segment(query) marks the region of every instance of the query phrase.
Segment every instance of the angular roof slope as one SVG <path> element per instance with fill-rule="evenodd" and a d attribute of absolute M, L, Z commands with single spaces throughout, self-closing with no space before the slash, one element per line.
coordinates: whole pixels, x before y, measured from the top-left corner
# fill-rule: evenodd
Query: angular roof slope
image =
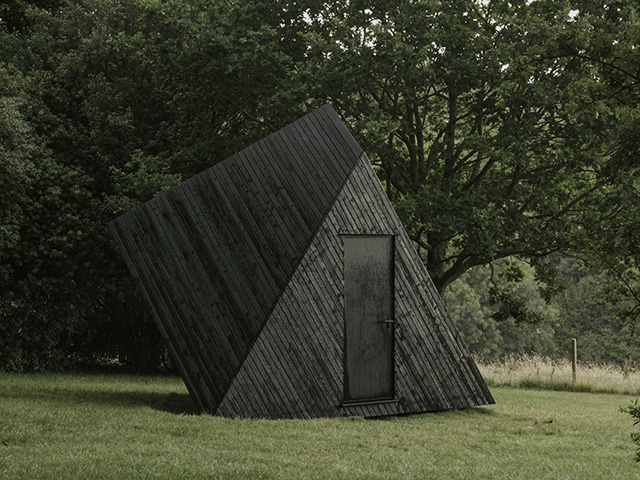
<path fill-rule="evenodd" d="M 295 268 L 359 156 L 363 153 L 330 106 L 326 106 L 286 127 L 115 220 L 112 227 L 131 268 L 142 282 L 147 297 L 156 307 L 155 316 L 162 318 L 161 324 L 173 326 L 165 332 L 181 348 L 196 353 L 187 369 L 209 386 L 215 403 L 219 402 Z M 189 389 L 198 390 L 194 383 Z"/>
<path fill-rule="evenodd" d="M 369 415 L 443 409 L 488 403 L 493 401 L 442 305 L 438 295 L 362 151 L 330 105 L 313 112 L 242 151 L 113 221 L 110 226 L 128 266 L 139 282 L 146 301 L 193 398 L 203 410 L 224 415 L 305 416 L 348 414 L 347 410 L 336 410 L 342 381 L 343 303 L 342 252 L 341 233 L 391 233 L 397 237 L 396 266 L 396 365 L 398 386 L 406 384 L 402 408 L 372 407 L 362 413 Z"/>
<path fill-rule="evenodd" d="M 418 255 L 366 158 L 362 155 L 313 240 L 310 246 L 216 413 L 229 417 L 239 416 L 252 409 L 258 416 L 275 417 L 299 417 L 359 415 L 367 417 L 444 410 L 493 403 L 492 397 L 450 318 Z M 395 271 L 395 392 L 398 402 L 383 402 L 352 406 L 339 404 L 343 391 L 343 366 L 344 325 L 340 321 L 344 312 L 343 282 L 343 242 L 334 240 L 344 234 L 392 235 L 396 238 L 394 255 Z"/>

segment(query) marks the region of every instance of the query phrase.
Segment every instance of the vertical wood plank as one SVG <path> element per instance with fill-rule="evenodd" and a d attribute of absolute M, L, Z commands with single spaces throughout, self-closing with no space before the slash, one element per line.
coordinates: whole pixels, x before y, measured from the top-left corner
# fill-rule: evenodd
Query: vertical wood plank
<path fill-rule="evenodd" d="M 111 225 L 128 267 L 138 279 L 145 298 L 191 392 L 200 408 L 230 416 L 260 416 L 269 418 L 350 415 L 374 416 L 454 408 L 494 401 L 476 367 L 363 152 L 331 107 L 325 106 L 118 219 Z M 347 407 L 340 406 L 343 382 L 344 310 L 344 253 L 340 235 L 393 235 L 396 279 L 393 294 L 396 310 L 394 367 L 396 402 Z"/>

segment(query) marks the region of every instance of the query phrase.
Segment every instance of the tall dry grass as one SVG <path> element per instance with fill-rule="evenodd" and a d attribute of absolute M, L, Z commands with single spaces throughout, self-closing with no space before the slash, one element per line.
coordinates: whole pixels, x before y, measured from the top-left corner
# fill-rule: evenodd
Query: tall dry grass
<path fill-rule="evenodd" d="M 596 364 L 578 363 L 576 371 L 576 382 L 572 378 L 572 363 L 569 359 L 555 360 L 537 355 L 525 355 L 519 356 L 510 356 L 502 360 L 493 362 L 483 362 L 480 358 L 477 362 L 479 369 L 489 386 L 505 386 L 586 392 L 617 393 L 633 395 L 640 395 L 640 371 L 629 366 L 624 368 L 613 364 Z"/>

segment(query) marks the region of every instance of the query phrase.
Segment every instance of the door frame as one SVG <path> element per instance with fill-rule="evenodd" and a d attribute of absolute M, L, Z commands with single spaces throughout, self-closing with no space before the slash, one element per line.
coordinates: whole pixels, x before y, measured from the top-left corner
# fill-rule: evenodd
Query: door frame
<path fill-rule="evenodd" d="M 342 405 L 361 405 L 392 402 L 396 402 L 396 387 L 395 382 L 396 378 L 396 355 L 395 348 L 396 326 L 395 295 L 396 259 L 396 235 L 392 234 L 378 234 L 346 233 L 340 233 L 342 244 L 343 288 L 344 298 L 343 313 L 342 317 L 343 321 L 343 343 L 342 347 L 343 357 L 343 382 Z M 389 238 L 391 241 L 390 250 L 389 276 L 390 288 L 390 319 L 392 323 L 389 327 L 391 331 L 390 347 L 391 351 L 390 389 L 391 393 L 389 396 L 378 397 L 359 399 L 347 399 L 347 321 L 346 284 L 346 258 L 345 237 L 380 237 Z"/>

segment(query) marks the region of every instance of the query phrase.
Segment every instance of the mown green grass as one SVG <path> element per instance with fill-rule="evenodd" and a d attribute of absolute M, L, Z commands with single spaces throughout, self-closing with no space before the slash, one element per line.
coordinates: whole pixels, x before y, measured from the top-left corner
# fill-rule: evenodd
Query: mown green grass
<path fill-rule="evenodd" d="M 0 479 L 118 479 L 235 478 L 304 479 L 609 479 L 640 478 L 640 466 L 634 462 L 634 446 L 630 439 L 631 418 L 618 409 L 629 404 L 633 397 L 624 395 L 545 391 L 501 387 L 492 389 L 497 405 L 450 412 L 371 420 L 357 418 L 277 421 L 242 419 L 232 420 L 188 413 L 194 409 L 182 381 L 178 378 L 60 375 L 4 375 L 0 375 Z"/>

